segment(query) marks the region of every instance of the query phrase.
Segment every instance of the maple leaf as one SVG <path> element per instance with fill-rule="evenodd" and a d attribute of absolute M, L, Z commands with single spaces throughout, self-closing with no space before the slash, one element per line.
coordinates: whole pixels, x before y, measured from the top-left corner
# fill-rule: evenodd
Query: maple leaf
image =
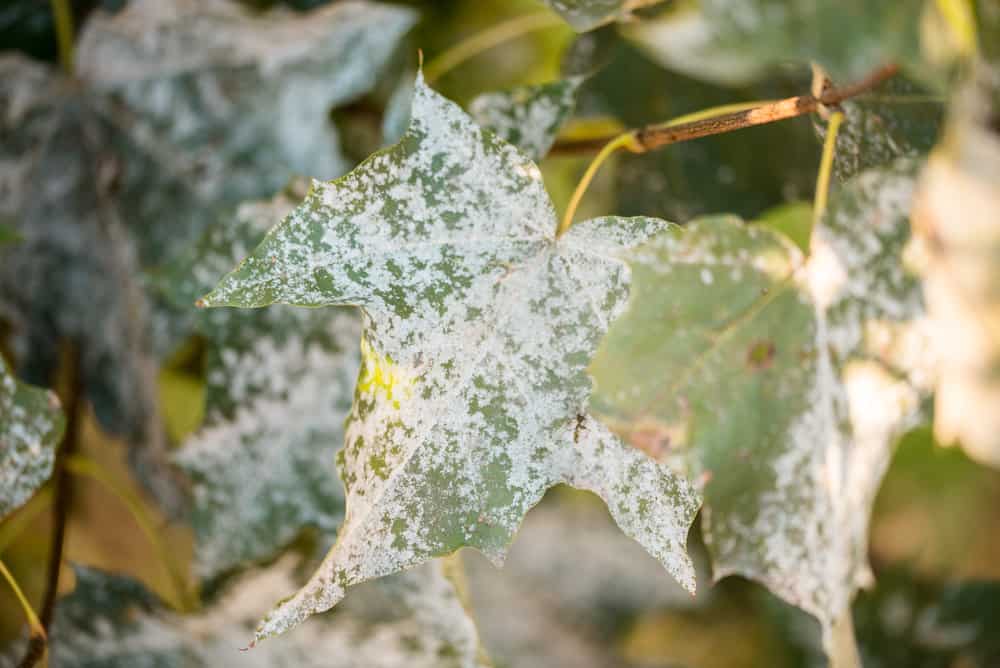
<path fill-rule="evenodd" d="M 585 370 L 592 351 L 627 296 L 628 270 L 616 255 L 664 228 L 662 220 L 602 218 L 580 223 L 557 240 L 557 219 L 536 166 L 514 147 L 474 124 L 460 109 L 417 80 L 410 127 L 400 143 L 375 155 L 341 180 L 315 184 L 303 204 L 270 233 L 252 255 L 203 299 L 203 305 L 252 307 L 281 302 L 305 306 L 356 304 L 363 310 L 362 365 L 339 466 L 347 491 L 346 518 L 334 547 L 307 585 L 273 612 L 257 631 L 257 639 L 288 629 L 311 614 L 336 605 L 349 586 L 394 572 L 471 545 L 499 564 L 523 516 L 553 484 L 566 483 L 601 495 L 619 526 L 655 556 L 689 590 L 694 588 L 694 569 L 684 549 L 687 531 L 700 502 L 687 481 L 617 439 L 586 412 L 591 385 Z"/>
<path fill-rule="evenodd" d="M 716 579 L 735 573 L 759 580 L 779 596 L 815 615 L 822 622 L 828 648 L 857 588 L 872 580 L 866 559 L 870 508 L 891 456 L 893 442 L 922 418 L 921 402 L 928 392 L 922 294 L 918 280 L 901 269 L 917 163 L 903 160 L 889 169 L 863 172 L 836 194 L 814 234 L 808 263 L 792 243 L 780 235 L 732 217 L 708 217 L 668 231 L 630 253 L 635 282 L 628 311 L 613 325 L 590 366 L 596 382 L 591 410 L 624 438 L 662 460 L 675 461 L 704 482 L 704 535 L 712 556 Z"/>

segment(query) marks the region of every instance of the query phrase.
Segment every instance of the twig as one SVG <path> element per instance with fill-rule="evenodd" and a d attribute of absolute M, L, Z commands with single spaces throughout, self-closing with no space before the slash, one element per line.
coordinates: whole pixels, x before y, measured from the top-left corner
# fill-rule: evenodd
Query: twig
<path fill-rule="evenodd" d="M 666 122 L 626 132 L 608 140 L 579 183 L 557 231 L 558 237 L 571 226 L 576 209 L 599 166 L 618 148 L 624 148 L 634 153 L 645 153 L 671 144 L 783 120 L 814 112 L 826 107 L 832 107 L 873 88 L 896 75 L 899 69 L 896 64 L 887 64 L 875 70 L 861 81 L 842 87 L 828 88 L 817 96 L 809 94 L 773 101 L 727 105 L 721 109 L 736 108 L 736 110 L 710 114 L 720 108 L 698 112 Z"/>
<path fill-rule="evenodd" d="M 54 466 L 55 490 L 52 533 L 47 571 L 45 595 L 39 616 L 42 627 L 48 632 L 54 616 L 67 525 L 73 492 L 72 477 L 65 466 L 66 459 L 75 453 L 78 447 L 79 424 L 83 403 L 82 383 L 79 352 L 73 344 L 67 343 L 63 349 L 61 364 L 64 374 L 61 402 L 68 412 L 64 438 L 56 454 Z M 29 642 L 26 654 L 18 668 L 32 668 L 45 653 L 46 642 L 44 637 L 33 635 Z"/>
<path fill-rule="evenodd" d="M 66 74 L 72 75 L 74 68 L 74 55 L 73 50 L 74 32 L 72 11 L 68 0 L 51 0 L 51 4 L 55 23 L 59 58 L 60 64 Z"/>
<path fill-rule="evenodd" d="M 636 138 L 644 153 L 670 144 L 788 119 L 817 111 L 823 106 L 834 106 L 873 88 L 896 75 L 899 68 L 894 63 L 879 68 L 862 80 L 844 87 L 828 89 L 818 97 L 808 94 L 771 102 L 744 110 L 687 123 L 648 126 L 635 132 Z"/>

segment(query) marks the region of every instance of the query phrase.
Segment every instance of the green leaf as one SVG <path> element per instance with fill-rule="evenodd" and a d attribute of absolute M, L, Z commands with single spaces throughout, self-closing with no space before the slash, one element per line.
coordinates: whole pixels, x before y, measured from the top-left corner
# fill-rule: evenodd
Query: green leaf
<path fill-rule="evenodd" d="M 21 237 L 14 228 L 4 225 L 0 225 L 0 245 L 15 243 L 21 240 Z"/>
<path fill-rule="evenodd" d="M 1000 143 L 996 123 L 1000 100 L 1000 66 L 980 65 L 957 96 L 942 144 L 934 152 L 921 179 L 920 204 L 913 221 L 915 239 L 914 258 L 925 281 L 936 357 L 935 435 L 941 443 L 959 442 L 974 459 L 1000 467 L 1000 333 Z"/>
<path fill-rule="evenodd" d="M 905 78 L 897 76 L 867 94 L 844 102 L 840 106 L 845 116 L 838 133 L 833 173 L 842 181 L 866 169 L 885 166 L 902 157 L 925 156 L 935 144 L 944 111 L 943 98 L 933 95 Z M 814 123 L 820 138 L 825 137 L 826 123 Z"/>
<path fill-rule="evenodd" d="M 629 27 L 627 34 L 663 65 L 698 78 L 729 85 L 747 82 L 784 63 L 795 62 L 805 65 L 817 61 L 839 82 L 844 83 L 862 78 L 875 68 L 888 62 L 902 62 L 921 75 L 920 23 L 925 0 L 902 0 L 874 3 L 863 0 L 703 0 L 680 2 L 655 20 L 641 22 Z"/>
<path fill-rule="evenodd" d="M 82 382 L 100 420 L 110 431 L 140 440 L 146 432 L 153 402 L 144 353 L 146 344 L 142 321 L 145 308 L 132 242 L 111 197 L 116 161 L 108 152 L 109 136 L 95 107 L 100 103 L 49 67 L 12 55 L 0 57 L 0 106 L 10 111 L 0 117 L 0 134 L 6 138 L 0 147 L 0 178 L 7 194 L 0 200 L 0 218 L 14 222 L 22 242 L 0 247 L 0 314 L 11 323 L 18 370 L 28 381 L 43 383 L 53 376 L 61 342 L 73 341 L 81 352 Z"/>
<path fill-rule="evenodd" d="M 654 4 L 662 0 L 542 0 L 559 14 L 576 30 L 580 32 L 588 31 L 608 22 L 628 19 L 633 11 L 641 7 Z"/>
<path fill-rule="evenodd" d="M 57 446 L 62 437 L 65 423 L 57 398 L 52 392 L 19 382 L 0 357 L 0 520 L 23 504 L 51 475 Z"/>
<path fill-rule="evenodd" d="M 214 576 L 244 564 L 269 559 L 308 526 L 329 533 L 335 532 L 343 516 L 343 488 L 335 476 L 333 444 L 341 444 L 359 364 L 360 321 L 351 309 L 300 309 L 277 307 L 257 310 L 216 309 L 200 312 L 193 327 L 207 342 L 206 424 L 179 452 L 175 459 L 192 479 L 194 502 L 192 519 L 197 535 L 196 565 L 203 576 Z M 271 201 L 245 204 L 233 215 L 211 228 L 191 254 L 158 279 L 179 307 L 191 308 L 197 296 L 210 289 L 219 274 L 230 268 L 261 240 L 270 226 L 290 212 L 301 198 L 282 193 Z"/>
<path fill-rule="evenodd" d="M 375 155 L 350 174 L 332 183 L 315 183 L 305 202 L 267 236 L 258 248 L 203 301 L 210 306 L 262 306 L 275 302 L 312 306 L 357 304 L 365 314 L 361 369 L 339 469 L 347 487 L 347 518 L 332 551 L 308 584 L 267 618 L 257 636 L 274 635 L 339 602 L 349 586 L 397 571 L 467 546 L 474 546 L 499 564 L 524 514 L 554 485 L 563 482 L 599 494 L 622 529 L 649 550 L 682 584 L 692 589 L 695 575 L 683 546 L 699 501 L 685 481 L 619 441 L 586 413 L 590 384 L 584 369 L 596 344 L 627 295 L 628 273 L 616 255 L 664 228 L 661 220 L 605 218 L 579 223 L 558 240 L 553 237 L 558 222 L 535 165 L 517 149 L 475 125 L 462 111 L 417 80 L 410 128 L 399 144 Z"/>
<path fill-rule="evenodd" d="M 478 96 L 469 104 L 469 115 L 481 126 L 491 130 L 503 139 L 518 147 L 533 161 L 539 161 L 547 154 L 563 125 L 573 113 L 576 103 L 576 93 L 583 79 L 575 77 L 540 85 L 519 87 L 508 91 L 487 93 Z"/>
<path fill-rule="evenodd" d="M 146 259 L 163 259 L 163 248 L 178 248 L 198 238 L 199 225 L 211 220 L 199 212 L 274 194 L 296 173 L 337 177 L 352 166 L 341 154 L 335 126 L 329 122 L 329 110 L 360 97 L 373 88 L 403 35 L 413 26 L 418 15 L 410 9 L 366 1 L 332 4 L 302 13 L 277 10 L 257 13 L 235 2 L 192 3 L 180 0 L 135 0 L 119 13 L 97 12 L 87 21 L 76 49 L 77 74 L 128 113 L 112 115 L 123 151 L 153 157 L 152 170 L 126 163 L 122 177 L 122 195 L 135 218 Z M 173 188 L 163 188 L 164 172 L 177 180 Z"/>
<path fill-rule="evenodd" d="M 828 212 L 813 233 L 813 256 L 805 263 L 798 249 L 780 235 L 726 216 L 699 219 L 682 228 L 672 228 L 629 254 L 634 283 L 628 311 L 613 324 L 590 366 L 596 385 L 590 408 L 618 434 L 662 460 L 677 461 L 702 480 L 705 503 L 703 527 L 717 579 L 735 573 L 761 581 L 777 595 L 817 616 L 827 633 L 845 613 L 856 588 L 871 579 L 866 561 L 867 529 L 871 503 L 890 458 L 893 439 L 919 419 L 926 374 L 922 332 L 915 322 L 923 311 L 919 283 L 900 269 L 916 165 L 902 162 L 889 170 L 864 172 L 833 197 Z"/>
<path fill-rule="evenodd" d="M 287 556 L 266 569 L 251 571 L 232 582 L 218 599 L 196 614 L 181 616 L 165 610 L 155 598 L 134 581 L 85 568 L 77 568 L 77 587 L 57 608 L 49 647 L 52 665 L 85 668 L 129 668 L 137 666 L 208 668 L 238 664 L 276 668 L 399 668 L 473 668 L 484 664 L 474 623 L 464 609 L 455 588 L 438 561 L 371 587 L 345 603 L 345 609 L 338 615 L 315 620 L 296 635 L 257 647 L 241 658 L 238 648 L 245 646 L 247 629 L 293 580 L 297 560 Z M 14 643 L 8 656 L 19 659 L 24 649 Z"/>

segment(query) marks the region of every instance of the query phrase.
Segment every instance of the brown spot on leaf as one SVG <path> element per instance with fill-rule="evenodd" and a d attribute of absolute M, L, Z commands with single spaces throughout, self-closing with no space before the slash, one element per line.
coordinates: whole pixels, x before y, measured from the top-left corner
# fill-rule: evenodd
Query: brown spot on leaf
<path fill-rule="evenodd" d="M 760 370 L 768 368 L 773 362 L 776 353 L 776 349 L 773 342 L 764 340 L 760 340 L 751 344 L 747 352 L 747 365 L 754 370 Z"/>

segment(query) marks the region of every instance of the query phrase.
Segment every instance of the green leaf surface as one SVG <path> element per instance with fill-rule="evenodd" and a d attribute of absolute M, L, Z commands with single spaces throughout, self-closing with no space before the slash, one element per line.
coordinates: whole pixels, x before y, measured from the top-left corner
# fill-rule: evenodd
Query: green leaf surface
<path fill-rule="evenodd" d="M 913 257 L 925 281 L 936 356 L 935 436 L 943 444 L 959 442 L 974 459 L 1000 467 L 1000 277 L 1000 135 L 996 126 L 1000 106 L 1000 66 L 978 65 L 956 98 L 942 143 L 934 152 L 921 179 L 920 206 L 913 219 L 915 243 Z"/>
<path fill-rule="evenodd" d="M 61 439 L 65 424 L 58 400 L 52 392 L 19 382 L 0 357 L 0 520 L 23 504 L 51 476 L 57 445 Z"/>
<path fill-rule="evenodd" d="M 247 563 L 270 558 L 308 526 L 329 534 L 335 532 L 343 516 L 343 487 L 335 476 L 335 444 L 343 443 L 343 422 L 349 411 L 359 364 L 360 321 L 351 309 L 300 309 L 277 307 L 257 310 L 217 309 L 199 312 L 193 327 L 207 342 L 206 424 L 181 449 L 175 459 L 193 480 L 194 505 L 192 519 L 197 535 L 196 564 L 202 576 L 213 576 Z M 230 268 L 258 244 L 272 224 L 290 212 L 301 198 L 283 193 L 270 201 L 244 204 L 232 215 L 210 229 L 194 251 L 157 279 L 179 307 L 191 309 L 197 296 L 212 287 L 219 274 Z"/>
<path fill-rule="evenodd" d="M 0 245 L 15 243 L 21 240 L 21 236 L 17 233 L 15 229 L 6 225 L 0 225 Z"/>
<path fill-rule="evenodd" d="M 338 615 L 315 620 L 297 634 L 271 642 L 241 654 L 238 649 L 246 645 L 247 629 L 276 597 L 293 582 L 296 560 L 287 556 L 268 568 L 252 571 L 235 580 L 219 598 L 199 612 L 183 616 L 166 611 L 151 594 L 134 581 L 78 567 L 76 591 L 60 602 L 50 639 L 50 665 L 54 668 L 132 668 L 136 666 L 202 668 L 237 665 L 258 668 L 471 668 L 484 665 L 474 624 L 465 611 L 454 586 L 440 563 L 431 563 L 368 588 L 349 601 Z M 12 663 L 24 653 L 18 642 L 6 652 Z"/>
<path fill-rule="evenodd" d="M 603 24 L 613 21 L 627 19 L 633 11 L 641 7 L 655 4 L 662 0 L 542 0 L 549 6 L 563 17 L 575 30 L 582 32 L 591 30 Z"/>
<path fill-rule="evenodd" d="M 695 574 L 683 547 L 699 500 L 684 480 L 618 440 L 585 412 L 591 385 L 584 369 L 596 344 L 627 295 L 628 272 L 616 255 L 665 227 L 658 220 L 606 218 L 579 223 L 558 240 L 553 237 L 558 222 L 535 165 L 517 149 L 475 125 L 460 109 L 417 80 L 410 128 L 399 144 L 375 155 L 350 174 L 332 183 L 315 183 L 305 202 L 267 236 L 258 248 L 203 301 L 210 306 L 262 306 L 275 302 L 312 306 L 355 304 L 365 313 L 361 369 L 339 469 L 347 488 L 347 517 L 333 549 L 309 583 L 264 620 L 257 637 L 276 634 L 337 603 L 351 585 L 392 573 L 466 546 L 474 546 L 499 564 L 524 514 L 555 484 L 565 482 L 601 495 L 621 529 L 638 541 L 690 590 Z"/>
<path fill-rule="evenodd" d="M 828 633 L 848 608 L 855 589 L 870 580 L 866 557 L 868 519 L 872 502 L 890 458 L 895 437 L 918 421 L 927 373 L 923 334 L 915 321 L 923 313 L 919 283 L 900 268 L 916 165 L 902 162 L 890 170 L 864 172 L 835 195 L 820 225 L 813 232 L 812 255 L 806 263 L 798 249 L 780 235 L 726 216 L 699 219 L 682 228 L 672 228 L 629 254 L 634 283 L 628 311 L 613 324 L 590 366 L 597 385 L 590 408 L 616 432 L 659 459 L 678 462 L 705 485 L 704 535 L 712 556 L 716 578 L 736 573 L 758 580 L 783 599 L 817 616 Z"/>
<path fill-rule="evenodd" d="M 655 20 L 641 22 L 629 27 L 628 35 L 653 57 L 665 66 L 701 79 L 730 85 L 749 82 L 776 66 L 791 62 L 803 65 L 817 61 L 839 82 L 858 80 L 875 68 L 888 62 L 900 62 L 921 72 L 920 24 L 925 0 L 901 0 L 873 3 L 866 0 L 702 0 L 677 3 Z"/>

